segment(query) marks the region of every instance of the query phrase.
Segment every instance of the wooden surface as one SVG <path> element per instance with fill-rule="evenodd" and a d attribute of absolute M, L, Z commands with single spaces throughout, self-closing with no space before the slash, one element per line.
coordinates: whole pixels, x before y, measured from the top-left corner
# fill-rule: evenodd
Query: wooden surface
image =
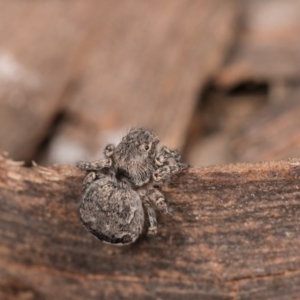
<path fill-rule="evenodd" d="M 73 162 L 84 156 L 87 158 L 98 157 L 99 151 L 111 136 L 120 137 L 132 126 L 148 126 L 154 130 L 171 146 L 180 148 L 185 143 L 185 133 L 199 93 L 205 84 L 221 65 L 234 38 L 237 12 L 237 0 L 224 1 L 220 0 L 154 1 L 112 1 L 76 0 L 71 3 L 54 0 L 48 3 L 5 1 L 0 4 L 0 148 L 8 151 L 13 158 L 29 161 L 38 157 L 42 163 Z M 41 143 L 46 140 L 49 142 L 43 154 L 39 153 Z M 70 155 L 70 148 L 77 149 Z"/>
<path fill-rule="evenodd" d="M 275 84 L 279 82 L 292 80 L 299 78 L 300 74 L 300 56 L 299 52 L 300 42 L 299 36 L 300 22 L 300 2 L 297 0 L 273 0 L 269 1 L 253 0 L 245 0 L 241 2 L 241 13 L 239 25 L 240 33 L 237 38 L 237 42 L 227 62 L 216 77 L 216 84 L 222 87 L 231 87 L 246 81 L 266 81 Z"/>
<path fill-rule="evenodd" d="M 181 149 L 185 143 L 187 129 L 199 95 L 206 83 L 220 67 L 233 41 L 235 32 L 235 22 L 237 15 L 237 1 L 233 0 L 226 1 L 218 0 L 195 0 L 179 1 L 168 0 L 164 1 L 127 1 L 107 4 L 97 25 L 91 30 L 74 55 L 70 79 L 62 98 L 66 105 L 64 110 L 67 117 L 60 123 L 41 160 L 41 164 L 63 163 L 72 163 L 84 156 L 90 159 L 97 158 L 105 145 L 120 138 L 133 126 L 141 126 L 153 129 L 163 142 L 170 147 Z M 77 157 L 69 155 L 70 144 L 75 146 Z"/>
<path fill-rule="evenodd" d="M 281 101 L 265 107 L 241 126 L 239 130 L 233 134 L 229 146 L 232 152 L 232 157 L 237 161 L 253 161 L 270 160 L 285 159 L 291 157 L 298 157 L 300 152 L 300 135 L 299 131 L 300 125 L 300 104 L 299 100 L 300 96 L 300 90 L 299 86 L 297 87 L 290 88 L 286 96 Z"/>
<path fill-rule="evenodd" d="M 202 166 L 206 166 L 216 164 L 223 164 L 235 162 L 241 161 L 246 149 L 251 151 L 251 144 L 248 140 L 248 136 L 244 137 L 244 127 L 257 123 L 256 115 L 267 106 L 267 95 L 263 93 L 254 93 L 249 91 L 246 93 L 236 94 L 232 93 L 224 94 L 224 92 L 211 89 L 203 98 L 202 105 L 195 111 L 194 118 L 191 123 L 197 125 L 190 131 L 185 148 L 184 156 L 191 165 Z M 240 137 L 245 139 L 240 144 L 241 151 L 235 148 L 235 141 Z M 268 109 L 272 110 L 273 106 Z M 280 157 L 276 159 L 284 159 Z M 296 157 L 299 155 L 293 155 Z"/>
<path fill-rule="evenodd" d="M 76 170 L 73 166 L 61 165 L 50 168 L 36 166 L 27 168 L 7 159 L 2 155 L 0 161 L 0 299 L 281 299 L 300 299 L 300 224 L 300 159 L 283 161 L 192 168 L 176 179 L 170 187 L 164 187 L 164 192 L 170 200 L 173 211 L 173 216 L 159 216 L 158 235 L 154 238 L 142 237 L 132 246 L 118 247 L 103 244 L 86 232 L 80 223 L 77 210 L 81 195 L 81 184 L 84 174 Z"/>
<path fill-rule="evenodd" d="M 91 10 L 91 1 L 82 1 L 78 0 L 72 1 L 72 5 L 66 2 L 54 0 L 45 2 L 25 1 L 1 1 L 0 6 L 0 148 L 6 150 L 16 159 L 22 159 L 31 160 L 39 144 L 44 138 L 53 120 L 62 108 L 61 95 L 69 77 L 69 70 L 72 59 L 72 54 L 76 49 L 99 14 L 99 9 Z"/>

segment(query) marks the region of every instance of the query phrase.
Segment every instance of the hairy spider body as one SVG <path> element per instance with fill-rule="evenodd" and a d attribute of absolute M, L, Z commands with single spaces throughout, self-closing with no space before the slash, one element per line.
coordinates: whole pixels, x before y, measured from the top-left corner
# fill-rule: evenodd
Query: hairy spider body
<path fill-rule="evenodd" d="M 81 219 L 86 229 L 103 242 L 118 245 L 125 245 L 134 242 L 143 231 L 144 223 L 144 206 L 148 219 L 148 235 L 152 236 L 157 233 L 157 222 L 155 212 L 151 204 L 155 205 L 160 212 L 167 214 L 169 210 L 164 196 L 158 189 L 164 182 L 169 182 L 172 176 L 188 168 L 188 164 L 179 163 L 180 157 L 178 151 L 170 149 L 164 146 L 158 149 L 159 139 L 155 134 L 142 128 L 135 128 L 128 133 L 116 147 L 110 144 L 104 148 L 104 159 L 91 162 L 78 162 L 77 167 L 88 172 L 83 183 L 83 198 L 79 210 Z"/>
<path fill-rule="evenodd" d="M 149 182 L 152 176 L 154 169 L 153 161 L 156 154 L 156 146 L 159 141 L 158 137 L 153 133 L 147 130 L 139 128 L 131 130 L 122 140 L 115 149 L 113 156 L 114 163 L 117 172 L 126 177 L 133 185 L 137 186 L 141 186 Z"/>
<path fill-rule="evenodd" d="M 79 209 L 81 219 L 86 229 L 93 234 L 99 239 L 104 242 L 117 245 L 125 245 L 133 242 L 141 235 L 144 225 L 144 213 L 142 203 L 137 192 L 133 190 L 128 186 L 118 182 L 109 176 L 104 175 L 89 184 L 85 191 L 84 196 Z"/>

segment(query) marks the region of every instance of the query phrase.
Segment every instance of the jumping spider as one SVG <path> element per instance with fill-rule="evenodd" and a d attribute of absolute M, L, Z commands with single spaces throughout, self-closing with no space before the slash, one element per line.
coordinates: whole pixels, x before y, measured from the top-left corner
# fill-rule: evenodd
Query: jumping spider
<path fill-rule="evenodd" d="M 180 163 L 180 154 L 175 150 L 171 150 L 164 146 L 158 148 L 159 139 L 155 134 L 142 128 L 135 128 L 128 133 L 116 147 L 111 144 L 107 145 L 104 150 L 104 159 L 91 162 L 85 162 L 81 161 L 77 163 L 77 168 L 88 172 L 83 182 L 83 198 L 79 210 L 81 219 L 86 229 L 104 242 L 116 245 L 124 245 L 132 243 L 141 235 L 145 223 L 144 208 L 148 216 L 148 235 L 155 235 L 157 231 L 157 223 L 156 214 L 150 203 L 154 203 L 160 212 L 167 214 L 169 210 L 165 198 L 159 189 L 162 184 L 171 180 L 172 176 L 188 168 L 187 164 Z"/>

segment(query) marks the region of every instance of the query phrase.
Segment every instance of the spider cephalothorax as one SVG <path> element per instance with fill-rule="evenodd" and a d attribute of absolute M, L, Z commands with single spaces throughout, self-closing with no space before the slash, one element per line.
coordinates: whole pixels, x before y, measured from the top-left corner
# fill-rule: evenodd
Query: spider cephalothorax
<path fill-rule="evenodd" d="M 149 182 L 153 174 L 154 170 L 154 166 L 153 162 L 156 154 L 156 147 L 159 141 L 158 137 L 153 133 L 144 129 L 133 129 L 125 136 L 115 149 L 113 157 L 114 162 L 117 173 L 124 175 L 133 185 L 137 186 L 141 186 Z"/>

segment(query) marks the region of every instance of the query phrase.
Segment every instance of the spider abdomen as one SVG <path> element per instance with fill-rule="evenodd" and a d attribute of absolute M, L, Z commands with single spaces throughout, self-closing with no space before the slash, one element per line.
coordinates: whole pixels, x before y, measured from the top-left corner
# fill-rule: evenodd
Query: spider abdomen
<path fill-rule="evenodd" d="M 85 228 L 100 240 L 107 243 L 117 245 L 124 245 L 132 243 L 141 235 L 144 225 L 144 212 L 141 200 L 137 192 L 129 188 L 125 188 L 120 185 L 109 177 L 103 177 L 92 182 L 85 192 L 79 209 L 81 219 Z"/>

